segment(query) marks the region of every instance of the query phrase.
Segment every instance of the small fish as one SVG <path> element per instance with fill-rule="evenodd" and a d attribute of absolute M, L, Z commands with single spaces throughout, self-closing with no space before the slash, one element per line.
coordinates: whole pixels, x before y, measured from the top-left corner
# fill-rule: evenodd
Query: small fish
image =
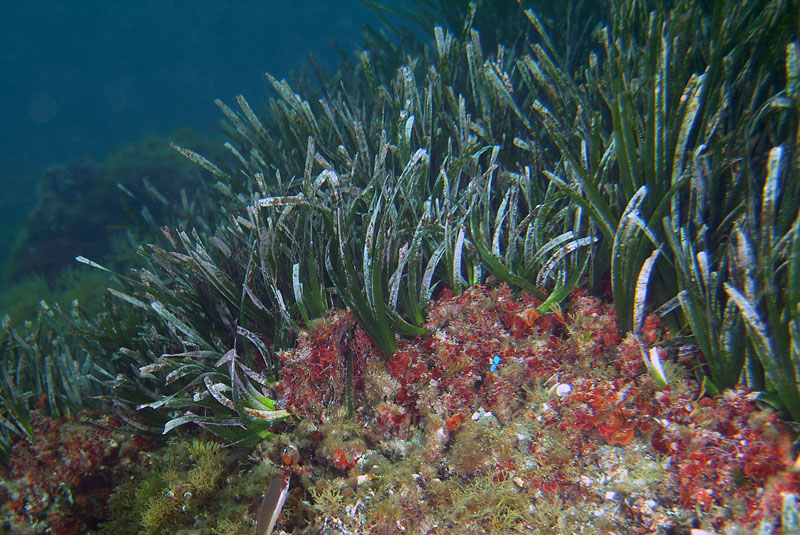
<path fill-rule="evenodd" d="M 261 504 L 258 515 L 256 529 L 256 535 L 271 535 L 276 522 L 285 502 L 290 482 L 290 474 L 286 474 L 275 478 L 270 484 Z"/>

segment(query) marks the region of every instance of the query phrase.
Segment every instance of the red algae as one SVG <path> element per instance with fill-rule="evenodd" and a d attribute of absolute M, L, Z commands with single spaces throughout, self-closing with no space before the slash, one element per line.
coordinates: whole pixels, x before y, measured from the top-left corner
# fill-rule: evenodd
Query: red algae
<path fill-rule="evenodd" d="M 13 452 L 5 479 L 9 494 L 8 505 L 14 531 L 25 532 L 42 523 L 46 519 L 50 532 L 56 535 L 71 535 L 88 532 L 109 516 L 108 500 L 116 479 L 144 461 L 138 454 L 152 445 L 149 439 L 114 430 L 123 426 L 111 418 L 94 419 L 90 424 L 86 412 L 74 418 L 54 419 L 33 412 L 32 416 L 33 436 L 31 440 L 18 439 L 13 446 Z"/>
<path fill-rule="evenodd" d="M 800 493 L 800 477 L 794 468 L 793 437 L 775 412 L 759 408 L 755 394 L 739 388 L 706 398 L 680 360 L 687 352 L 667 349 L 671 333 L 657 317 L 648 317 L 639 338 L 650 347 L 660 347 L 670 386 L 661 389 L 647 373 L 638 339 L 620 334 L 612 305 L 575 290 L 563 310 L 541 315 L 532 296 L 518 296 L 505 287 L 474 286 L 457 297 L 443 290 L 428 309 L 427 335 L 400 341 L 397 353 L 384 358 L 348 311 L 336 310 L 299 335 L 296 348 L 281 352 L 282 371 L 276 399 L 296 416 L 276 428 L 277 437 L 250 452 L 251 469 L 292 473 L 294 483 L 278 525 L 286 534 L 468 533 L 641 534 L 687 533 L 693 528 L 720 535 L 753 532 L 763 523 L 778 526 L 785 497 Z M 37 417 L 37 441 L 16 443 L 10 473 L 9 509 L 20 527 L 46 521 L 57 535 L 90 532 L 108 511 L 107 498 L 113 484 L 131 465 L 148 463 L 141 437 L 125 440 L 110 419 L 104 428 Z M 354 414 L 348 414 L 344 391 L 347 354 L 353 355 Z"/>
<path fill-rule="evenodd" d="M 753 402 L 754 396 L 740 389 L 728 391 L 714 399 L 704 398 L 695 403 L 667 392 L 656 398 L 663 407 L 662 415 L 670 424 L 661 428 L 653 441 L 654 447 L 671 456 L 678 482 L 679 498 L 682 505 L 696 507 L 709 514 L 713 527 L 718 528 L 725 524 L 728 511 L 734 511 L 742 523 L 753 524 L 766 518 L 771 521 L 777 521 L 780 510 L 780 492 L 796 493 L 799 489 L 797 472 L 791 469 L 793 462 L 790 432 L 781 426 L 774 412 L 757 410 Z"/>
<path fill-rule="evenodd" d="M 345 312 L 335 312 L 315 330 L 300 336 L 298 347 L 281 355 L 286 370 L 279 388 L 281 401 L 320 436 L 313 440 L 297 428 L 295 442 L 321 444 L 301 451 L 300 462 L 311 479 L 340 499 L 316 503 L 314 515 L 287 520 L 294 533 L 313 533 L 323 529 L 333 533 L 484 533 L 502 529 L 554 533 L 663 533 L 692 527 L 720 533 L 756 528 L 760 522 L 779 520 L 783 494 L 799 492 L 789 432 L 774 413 L 758 409 L 753 394 L 738 388 L 715 398 L 700 398 L 699 387 L 674 358 L 665 362 L 671 385 L 661 391 L 648 374 L 637 339 L 621 336 L 612 306 L 579 290 L 572 292 L 568 309 L 541 315 L 532 296 L 516 296 L 506 285 L 496 288 L 477 286 L 456 297 L 445 289 L 428 309 L 427 335 L 400 342 L 398 351 L 386 360 Z M 356 412 L 352 420 L 345 419 L 341 389 L 345 350 L 358 354 Z M 652 347 L 669 340 L 669 331 L 656 316 L 646 318 L 640 339 Z M 344 346 L 339 340 L 347 328 L 355 333 Z M 278 461 L 279 453 L 266 448 L 265 455 Z"/>

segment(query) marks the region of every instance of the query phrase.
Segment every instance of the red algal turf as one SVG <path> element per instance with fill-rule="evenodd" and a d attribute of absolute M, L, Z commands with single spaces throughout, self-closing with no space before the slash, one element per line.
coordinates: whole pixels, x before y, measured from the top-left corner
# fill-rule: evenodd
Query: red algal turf
<path fill-rule="evenodd" d="M 19 439 L 14 443 L 8 472 L 4 478 L 9 493 L 8 504 L 15 532 L 44 533 L 45 525 L 54 535 L 72 535 L 89 532 L 109 516 L 108 499 L 119 476 L 144 460 L 138 454 L 151 446 L 151 440 L 139 435 L 133 436 L 121 430 L 121 424 L 113 419 L 83 413 L 77 417 L 69 417 L 57 420 L 33 412 L 32 417 L 33 433 L 30 439 Z"/>
<path fill-rule="evenodd" d="M 513 529 L 548 529 L 553 533 L 568 533 L 578 525 L 588 533 L 666 533 L 672 528 L 717 530 L 754 529 L 764 520 L 778 524 L 783 494 L 800 492 L 791 443 L 793 438 L 774 412 L 758 408 L 753 394 L 740 387 L 713 398 L 701 397 L 694 375 L 674 361 L 665 363 L 671 384 L 660 391 L 647 372 L 637 340 L 621 336 L 612 306 L 577 290 L 571 295 L 568 311 L 540 315 L 531 296 L 516 297 L 508 287 L 492 288 L 480 286 L 455 297 L 444 291 L 428 309 L 428 335 L 404 341 L 390 359 L 383 358 L 360 329 L 347 338 L 354 322 L 349 314 L 337 310 L 317 329 L 300 337 L 297 349 L 282 353 L 283 369 L 278 398 L 304 422 L 280 442 L 300 445 L 298 461 L 286 468 L 317 478 L 320 488 L 334 487 L 356 511 L 345 523 L 333 510 L 312 520 L 315 526 L 362 533 L 388 533 L 401 529 L 422 533 L 478 532 L 495 528 L 485 509 L 492 504 L 471 503 L 462 490 L 472 484 L 498 485 L 497 492 L 516 492 Z M 354 351 L 357 412 L 351 423 L 342 416 L 345 351 Z M 648 317 L 640 338 L 648 348 L 666 342 L 670 333 L 656 317 Z M 424 504 L 397 515 L 386 514 L 393 507 L 405 511 L 396 494 L 405 492 Z M 460 500 L 467 500 L 458 513 L 446 512 Z"/>
<path fill-rule="evenodd" d="M 690 528 L 716 534 L 752 533 L 769 524 L 778 535 L 784 498 L 800 493 L 791 434 L 776 412 L 760 408 L 754 394 L 740 387 L 715 397 L 702 396 L 691 367 L 698 364 L 677 347 L 667 350 L 670 333 L 656 317 L 648 317 L 640 337 L 646 348 L 661 347 L 670 384 L 661 390 L 648 374 L 637 339 L 620 334 L 612 305 L 575 290 L 561 312 L 540 315 L 533 297 L 514 294 L 507 286 L 468 288 L 460 297 L 443 290 L 429 308 L 425 336 L 400 341 L 398 351 L 389 358 L 383 357 L 347 311 L 332 311 L 311 330 L 299 334 L 296 348 L 281 353 L 282 369 L 275 396 L 295 417 L 275 427 L 276 438 L 259 446 L 250 458 L 275 464 L 242 465 L 241 472 L 266 468 L 293 473 L 292 487 L 277 527 L 292 534 L 481 534 L 485 533 L 610 534 L 652 534 L 689 533 Z M 17 529 L 46 529 L 57 535 L 92 533 L 109 514 L 107 499 L 113 487 L 149 461 L 138 451 L 150 445 L 117 430 L 117 423 L 107 418 L 101 428 L 72 418 L 56 421 L 36 415 L 34 440 L 16 442 L 6 479 L 9 513 Z M 219 491 L 219 510 L 242 508 L 242 498 L 255 490 L 234 488 L 236 476 Z M 345 407 L 345 355 L 353 355 L 355 414 L 348 418 Z M 203 520 L 192 533 L 207 532 L 214 519 L 195 515 L 180 521 Z M 215 532 L 234 533 L 231 523 Z"/>

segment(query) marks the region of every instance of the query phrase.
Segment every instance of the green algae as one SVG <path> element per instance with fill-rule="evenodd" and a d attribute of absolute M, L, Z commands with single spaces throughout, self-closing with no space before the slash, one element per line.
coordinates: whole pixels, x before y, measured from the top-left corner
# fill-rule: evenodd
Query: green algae
<path fill-rule="evenodd" d="M 110 499 L 111 516 L 101 529 L 106 534 L 135 534 L 156 535 L 170 532 L 203 533 L 213 532 L 222 535 L 231 535 L 250 532 L 253 527 L 244 520 L 249 517 L 251 507 L 263 493 L 268 474 L 258 466 L 246 471 L 245 452 L 222 449 L 218 442 L 201 439 L 173 439 L 150 456 L 150 466 L 140 468 L 137 476 L 120 484 Z"/>

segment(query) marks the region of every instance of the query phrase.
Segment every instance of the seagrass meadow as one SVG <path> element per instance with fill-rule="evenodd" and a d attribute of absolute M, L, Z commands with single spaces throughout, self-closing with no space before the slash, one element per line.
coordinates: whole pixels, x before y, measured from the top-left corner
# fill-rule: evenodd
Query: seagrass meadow
<path fill-rule="evenodd" d="M 265 75 L 270 97 L 265 103 L 220 103 L 230 158 L 223 163 L 177 143 L 173 147 L 212 177 L 194 193 L 192 209 L 175 205 L 178 222 L 153 229 L 138 249 L 137 265 L 123 272 L 79 255 L 76 259 L 108 277 L 109 288 L 99 315 L 42 302 L 36 320 L 17 325 L 6 316 L 0 332 L 0 436 L 6 533 L 254 533 L 259 500 L 275 476 L 292 474 L 290 490 L 275 529 L 294 534 L 484 533 L 799 534 L 800 467 L 796 447 L 800 402 L 800 8 L 796 0 L 643 1 L 639 0 L 465 2 L 461 0 L 416 0 L 404 11 L 368 1 L 380 20 L 390 12 L 407 22 L 364 29 L 364 46 L 329 73 L 312 62 L 290 82 Z"/>

